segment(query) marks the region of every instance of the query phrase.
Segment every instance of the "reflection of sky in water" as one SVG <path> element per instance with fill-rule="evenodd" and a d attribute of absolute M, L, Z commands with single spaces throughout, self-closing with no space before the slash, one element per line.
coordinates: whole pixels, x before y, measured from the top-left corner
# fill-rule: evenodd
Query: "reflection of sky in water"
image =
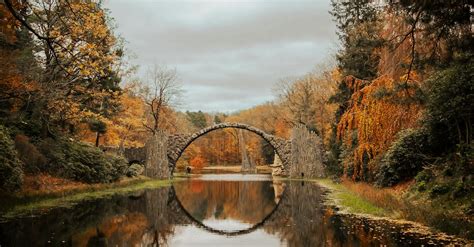
<path fill-rule="evenodd" d="M 210 233 L 193 225 L 186 226 L 177 226 L 175 234 L 171 237 L 167 243 L 170 246 L 242 246 L 287 246 L 286 242 L 282 243 L 278 236 L 269 234 L 263 230 L 259 229 L 248 234 L 231 237 Z"/>
<path fill-rule="evenodd" d="M 208 181 L 267 181 L 272 180 L 272 179 L 271 175 L 265 174 L 203 174 L 201 175 L 193 176 L 193 179 Z"/>
<path fill-rule="evenodd" d="M 230 232 L 231 231 L 245 230 L 253 226 L 252 224 L 247 223 L 232 219 L 226 219 L 220 220 L 222 219 L 209 218 L 211 219 L 206 219 L 202 221 L 203 224 L 211 228 Z"/>

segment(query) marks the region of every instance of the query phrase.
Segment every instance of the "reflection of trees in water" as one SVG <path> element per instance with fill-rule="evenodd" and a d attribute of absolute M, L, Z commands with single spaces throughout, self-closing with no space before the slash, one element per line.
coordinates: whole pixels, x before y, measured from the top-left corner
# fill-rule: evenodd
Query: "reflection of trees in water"
<path fill-rule="evenodd" d="M 165 244 L 167 240 L 174 232 L 174 227 L 179 218 L 173 210 L 169 210 L 168 203 L 170 187 L 141 192 L 136 196 L 122 197 L 124 200 L 110 201 L 110 205 L 117 204 L 121 210 L 116 215 L 102 218 L 101 222 L 75 234 L 73 237 L 73 245 L 84 246 L 90 244 L 102 235 L 109 246 L 133 246 L 137 245 L 150 246 L 159 246 Z"/>
<path fill-rule="evenodd" d="M 290 244 L 296 246 L 316 246 L 317 243 L 324 243 L 324 232 L 322 228 L 323 212 L 323 205 L 321 202 L 323 201 L 321 188 L 307 184 L 304 187 L 304 182 L 299 183 L 297 182 L 291 182 L 289 188 L 288 199 L 291 206 L 291 212 L 288 216 L 293 220 L 293 234 Z"/>
<path fill-rule="evenodd" d="M 160 245 L 167 242 L 167 238 L 174 233 L 174 227 L 176 223 L 182 221 L 183 216 L 177 215 L 178 210 L 169 209 L 168 204 L 170 188 L 161 188 L 156 190 L 144 191 L 129 196 L 119 195 L 110 198 L 83 202 L 71 208 L 57 208 L 37 217 L 27 217 L 0 224 L 0 246 L 34 246 L 57 245 L 82 246 L 99 246 L 105 244 L 109 246 Z"/>
<path fill-rule="evenodd" d="M 282 240 L 287 240 L 290 246 L 317 246 L 321 243 L 324 243 L 324 231 L 322 231 L 323 217 L 322 199 L 323 191 L 318 186 L 303 185 L 303 183 L 291 181 L 287 183 L 285 194 L 281 201 L 277 212 L 273 214 L 270 220 L 265 223 L 264 230 L 269 233 L 279 235 Z"/>
<path fill-rule="evenodd" d="M 114 197 L 106 200 L 95 200 L 82 203 L 71 209 L 65 208 L 56 208 L 51 210 L 46 214 L 35 217 L 27 217 L 17 220 L 0 224 L 0 245 L 5 246 L 31 246 L 32 244 L 41 246 L 45 245 L 50 241 L 54 244 L 71 244 L 73 239 L 71 238 L 76 232 L 86 230 L 91 226 L 95 226 L 101 222 L 104 218 L 111 217 L 121 213 L 124 208 L 120 205 L 120 201 L 124 202 L 123 198 Z"/>
<path fill-rule="evenodd" d="M 175 215 L 171 209 L 170 211 L 168 206 L 169 200 L 170 187 L 146 191 L 146 193 L 142 197 L 143 201 L 139 201 L 137 205 L 146 205 L 144 210 L 142 210 L 150 222 L 143 236 L 142 244 L 149 245 L 161 245 L 167 242 L 168 236 L 171 236 L 174 232 L 174 226 L 176 222 Z"/>
<path fill-rule="evenodd" d="M 109 217 L 104 217 L 99 224 L 92 225 L 87 229 L 76 234 L 73 237 L 78 245 L 85 246 L 79 243 L 87 243 L 94 240 L 102 234 L 109 246 L 162 246 L 166 244 L 171 236 L 175 234 L 175 225 L 189 224 L 190 220 L 177 208 L 172 195 L 170 187 L 164 187 L 140 192 L 135 195 L 127 197 L 122 196 L 123 200 L 115 201 L 111 201 L 110 204 L 120 205 L 121 209 L 116 215 Z M 90 234 L 96 229 L 97 234 Z"/>
<path fill-rule="evenodd" d="M 314 184 L 297 181 L 291 181 L 287 183 L 284 196 L 281 201 L 277 211 L 265 224 L 263 228 L 266 232 L 280 236 L 280 239 L 287 242 L 289 246 L 378 246 L 387 241 L 379 241 L 373 239 L 377 237 L 383 238 L 375 233 L 367 234 L 367 225 L 361 224 L 356 224 L 343 216 L 336 214 L 331 208 L 327 208 L 323 205 L 325 193 L 324 189 Z M 348 225 L 352 227 L 350 231 L 347 227 Z"/>
<path fill-rule="evenodd" d="M 393 224 L 385 220 L 377 219 L 371 219 L 349 215 L 345 215 L 337 214 L 332 208 L 324 206 L 325 190 L 315 184 L 291 181 L 286 184 L 286 189 L 277 210 L 263 226 L 263 228 L 266 232 L 280 236 L 280 239 L 287 242 L 289 246 L 400 246 L 419 246 L 432 244 L 442 246 L 450 244 L 449 239 L 439 239 L 435 236 L 428 233 L 413 231 L 407 231 L 408 225 Z"/>

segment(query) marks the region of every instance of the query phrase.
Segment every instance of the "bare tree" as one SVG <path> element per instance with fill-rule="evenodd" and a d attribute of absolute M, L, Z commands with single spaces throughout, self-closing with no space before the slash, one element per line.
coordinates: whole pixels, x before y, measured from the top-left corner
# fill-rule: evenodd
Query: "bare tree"
<path fill-rule="evenodd" d="M 323 136 L 324 130 L 330 122 L 332 118 L 332 106 L 327 103 L 330 96 L 334 89 L 333 81 L 331 72 L 324 68 L 308 74 L 299 78 L 289 78 L 281 80 L 274 89 L 280 101 L 280 103 L 289 113 L 285 116 L 280 115 L 280 117 L 286 117 L 285 121 L 291 124 L 292 126 L 303 125 L 309 130 L 315 131 Z"/>
<path fill-rule="evenodd" d="M 301 78 L 295 79 L 291 79 L 289 78 L 280 80 L 275 89 L 279 97 L 282 101 L 282 105 L 286 107 L 289 111 L 291 115 L 289 119 L 287 119 L 292 125 L 296 125 L 301 124 L 305 126 L 310 129 L 314 129 L 316 127 L 314 125 L 315 111 L 313 103 L 315 96 L 315 85 L 313 81 L 309 76 L 306 76 Z"/>
<path fill-rule="evenodd" d="M 182 93 L 181 83 L 179 81 L 176 69 L 170 69 L 165 66 L 155 65 L 148 68 L 146 79 L 146 84 L 143 89 L 143 96 L 145 103 L 148 108 L 147 113 L 151 118 L 144 125 L 146 129 L 155 135 L 160 128 L 160 123 L 162 120 L 163 114 L 179 104 L 179 99 Z"/>

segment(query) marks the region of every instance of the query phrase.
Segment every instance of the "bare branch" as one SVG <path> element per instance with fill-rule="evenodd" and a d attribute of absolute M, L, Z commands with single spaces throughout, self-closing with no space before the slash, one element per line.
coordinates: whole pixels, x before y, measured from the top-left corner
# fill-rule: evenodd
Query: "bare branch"
<path fill-rule="evenodd" d="M 181 86 L 175 69 L 169 69 L 163 66 L 153 65 L 152 67 L 148 68 L 146 81 L 147 85 L 143 89 L 143 97 L 149 109 L 149 114 L 152 118 L 151 128 L 147 128 L 153 133 L 156 133 L 163 121 L 161 118 L 162 113 L 167 109 L 174 107 L 178 103 L 178 99 L 181 94 Z"/>

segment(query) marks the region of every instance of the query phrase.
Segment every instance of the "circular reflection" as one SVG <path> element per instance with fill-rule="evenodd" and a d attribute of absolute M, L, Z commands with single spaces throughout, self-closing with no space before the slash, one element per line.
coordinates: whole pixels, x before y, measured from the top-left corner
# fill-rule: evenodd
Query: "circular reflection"
<path fill-rule="evenodd" d="M 224 175 L 204 174 L 192 178 L 187 180 L 178 182 L 173 185 L 174 193 L 179 204 L 187 216 L 196 223 L 209 231 L 226 234 L 242 234 L 251 231 L 261 225 L 276 211 L 282 196 L 284 189 L 284 183 L 277 181 L 273 181 L 271 175 L 255 174 L 228 174 Z"/>

